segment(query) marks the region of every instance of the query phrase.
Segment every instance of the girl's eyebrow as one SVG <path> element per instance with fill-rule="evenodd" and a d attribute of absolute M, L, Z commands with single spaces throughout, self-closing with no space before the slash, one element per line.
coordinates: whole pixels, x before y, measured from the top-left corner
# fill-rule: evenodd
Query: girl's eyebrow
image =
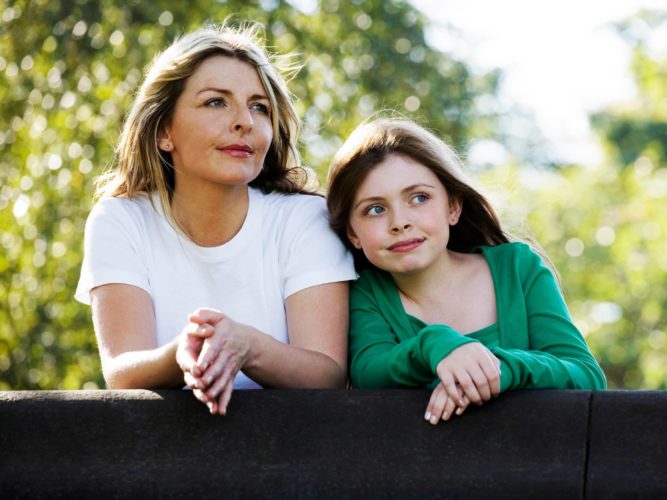
<path fill-rule="evenodd" d="M 206 87 L 197 91 L 197 95 L 207 92 L 215 92 L 227 96 L 233 95 L 233 92 L 227 89 L 220 88 L 214 87 Z M 269 101 L 269 99 L 266 95 L 262 94 L 253 94 L 249 100 L 264 100 Z"/>
<path fill-rule="evenodd" d="M 419 183 L 408 186 L 401 190 L 401 195 L 420 188 L 427 188 L 436 189 L 436 187 L 430 184 L 424 183 Z M 369 197 L 359 200 L 353 207 L 353 209 L 357 209 L 361 205 L 365 203 L 372 202 L 377 202 L 385 200 L 380 196 L 373 196 Z"/>

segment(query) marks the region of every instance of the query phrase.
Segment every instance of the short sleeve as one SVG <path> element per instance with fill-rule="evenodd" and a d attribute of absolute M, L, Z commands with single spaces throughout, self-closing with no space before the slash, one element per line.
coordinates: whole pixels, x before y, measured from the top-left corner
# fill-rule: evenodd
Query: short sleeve
<path fill-rule="evenodd" d="M 132 201 L 123 199 L 113 198 L 100 201 L 92 210 L 86 222 L 84 240 L 84 255 L 79 282 L 75 294 L 76 300 L 90 305 L 90 290 L 101 285 L 112 283 L 121 283 L 136 286 L 150 292 L 150 288 L 143 249 L 144 239 L 141 229 L 140 218 L 132 213 Z"/>
<path fill-rule="evenodd" d="M 282 265 L 285 298 L 308 287 L 328 283 L 353 280 L 357 277 L 352 257 L 334 232 L 330 228 L 324 199 L 316 196 L 299 196 L 299 200 L 289 211 L 281 236 L 281 252 L 284 260 Z"/>

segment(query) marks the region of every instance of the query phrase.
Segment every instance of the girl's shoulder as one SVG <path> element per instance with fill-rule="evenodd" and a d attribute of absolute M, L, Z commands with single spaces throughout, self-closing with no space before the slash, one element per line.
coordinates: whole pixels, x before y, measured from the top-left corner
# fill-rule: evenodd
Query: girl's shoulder
<path fill-rule="evenodd" d="M 479 247 L 483 255 L 489 260 L 495 260 L 499 262 L 506 261 L 530 261 L 541 260 L 539 255 L 529 244 L 519 241 L 492 246 L 483 246 Z"/>

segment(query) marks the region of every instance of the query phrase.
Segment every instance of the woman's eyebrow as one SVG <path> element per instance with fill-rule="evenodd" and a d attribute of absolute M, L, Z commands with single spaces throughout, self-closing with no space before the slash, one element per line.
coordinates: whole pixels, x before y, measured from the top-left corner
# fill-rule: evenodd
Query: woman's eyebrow
<path fill-rule="evenodd" d="M 235 94 L 231 90 L 215 87 L 206 87 L 197 91 L 197 95 L 207 92 L 214 92 L 228 96 Z M 267 96 L 263 94 L 253 94 L 250 98 L 250 100 L 270 100 Z"/>

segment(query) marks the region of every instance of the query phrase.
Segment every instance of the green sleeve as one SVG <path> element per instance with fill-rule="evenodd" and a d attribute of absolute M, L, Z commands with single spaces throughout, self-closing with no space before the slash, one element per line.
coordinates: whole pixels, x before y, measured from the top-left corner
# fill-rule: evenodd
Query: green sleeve
<path fill-rule="evenodd" d="M 382 294 L 375 294 L 372 285 L 363 276 L 352 286 L 350 301 L 350 373 L 353 386 L 361 388 L 382 388 L 406 386 L 422 386 L 434 382 L 437 364 L 453 350 L 462 345 L 476 340 L 464 336 L 445 325 L 430 325 L 418 330 L 410 328 L 406 316 L 396 318 L 400 313 L 394 309 Z"/>
<path fill-rule="evenodd" d="M 572 321 L 554 276 L 535 252 L 524 246 L 524 258 L 518 265 L 521 275 L 521 284 L 525 298 L 529 346 L 528 350 L 494 347 L 490 349 L 501 361 L 501 391 L 522 388 L 555 389 L 583 389 L 594 390 L 606 388 L 605 376 L 580 333 Z"/>

